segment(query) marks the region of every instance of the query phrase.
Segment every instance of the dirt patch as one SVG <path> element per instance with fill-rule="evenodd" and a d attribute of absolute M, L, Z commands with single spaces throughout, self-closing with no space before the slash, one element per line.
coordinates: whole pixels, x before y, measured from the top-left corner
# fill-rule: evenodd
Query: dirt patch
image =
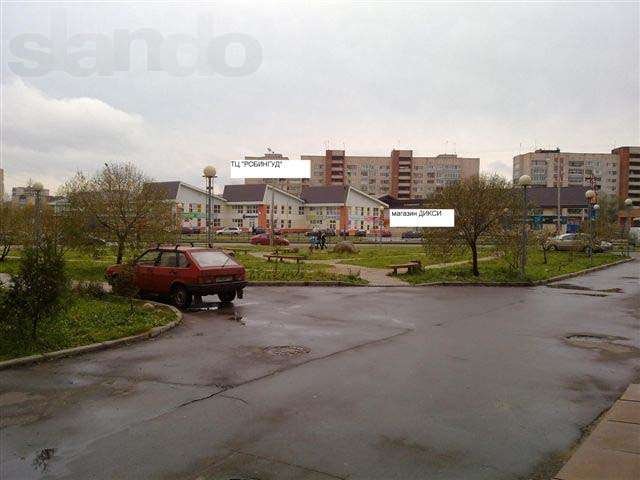
<path fill-rule="evenodd" d="M 435 468 L 444 468 L 450 466 L 459 464 L 464 458 L 464 453 L 458 450 L 438 451 L 434 447 L 416 442 L 403 437 L 389 437 L 385 435 L 381 435 L 380 446 L 386 454 L 393 454 L 393 452 L 399 452 L 405 455 L 408 453 L 419 457 L 421 462 L 424 462 Z"/>
<path fill-rule="evenodd" d="M 628 344 L 629 338 L 599 334 L 580 333 L 565 336 L 565 342 L 573 346 L 577 347 L 597 350 L 603 353 L 613 355 L 620 355 L 633 356 L 640 355 L 640 349 L 632 345 Z"/>
<path fill-rule="evenodd" d="M 292 345 L 286 345 L 284 346 L 267 346 L 262 349 L 264 353 L 274 356 L 279 357 L 286 358 L 293 357 L 309 353 L 310 349 L 306 347 L 302 346 Z"/>

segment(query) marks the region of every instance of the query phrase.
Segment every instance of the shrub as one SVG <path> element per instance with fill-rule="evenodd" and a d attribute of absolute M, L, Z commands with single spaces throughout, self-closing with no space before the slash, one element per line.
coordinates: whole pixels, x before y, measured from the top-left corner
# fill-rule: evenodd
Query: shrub
<path fill-rule="evenodd" d="M 68 288 L 68 283 L 65 273 L 65 265 L 63 254 L 57 247 L 54 241 L 45 238 L 38 245 L 29 245 L 24 248 L 21 256 L 18 274 L 12 278 L 13 284 L 9 290 L 7 299 L 3 302 L 9 310 L 14 323 L 30 324 L 32 337 L 35 341 L 37 335 L 37 329 L 40 322 L 49 319 L 62 308 L 61 298 Z M 18 324 L 13 326 L 18 328 Z"/>
<path fill-rule="evenodd" d="M 358 249 L 350 242 L 344 241 L 336 244 L 333 248 L 333 252 L 340 253 L 357 253 Z"/>
<path fill-rule="evenodd" d="M 121 296 L 130 299 L 130 303 L 131 311 L 133 311 L 133 299 L 139 292 L 139 290 L 135 283 L 135 275 L 133 263 L 125 263 L 117 274 L 113 276 L 109 279 L 109 282 L 115 295 Z"/>

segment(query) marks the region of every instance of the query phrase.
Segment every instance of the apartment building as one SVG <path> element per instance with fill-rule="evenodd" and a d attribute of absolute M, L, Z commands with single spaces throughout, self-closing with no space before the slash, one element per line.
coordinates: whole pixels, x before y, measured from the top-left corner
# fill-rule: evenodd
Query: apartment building
<path fill-rule="evenodd" d="M 633 202 L 634 210 L 640 209 L 640 147 L 624 146 L 613 149 L 612 154 L 618 155 L 619 161 L 619 169 L 620 173 L 619 186 L 619 194 L 623 199 L 630 198 Z M 640 216 L 640 210 L 635 214 Z"/>
<path fill-rule="evenodd" d="M 365 193 L 375 197 L 390 195 L 398 199 L 425 198 L 440 188 L 464 178 L 479 174 L 479 158 L 471 158 L 459 157 L 454 154 L 443 154 L 432 157 L 415 157 L 412 150 L 392 150 L 389 156 L 356 156 L 346 155 L 344 150 L 327 150 L 324 155 L 301 155 L 301 159 L 311 161 L 311 173 L 310 186 L 329 186 L 338 185 L 353 186 Z"/>
<path fill-rule="evenodd" d="M 513 160 L 513 178 L 515 182 L 523 174 L 531 175 L 533 185 L 552 187 L 557 186 L 558 178 L 560 186 L 586 186 L 607 194 L 626 197 L 629 192 L 630 165 L 632 159 L 631 155 L 637 155 L 638 147 L 622 147 L 609 153 L 585 153 L 563 152 L 559 149 L 547 150 L 542 149 L 515 156 Z M 637 191 L 637 201 L 640 202 L 640 187 Z M 636 156 L 635 163 L 640 164 L 640 158 Z M 637 181 L 634 176 L 635 182 L 640 183 L 640 174 Z"/>
<path fill-rule="evenodd" d="M 244 179 L 244 185 L 269 184 L 279 189 L 297 196 L 300 196 L 303 187 L 309 185 L 309 179 L 292 178 L 253 178 L 253 179 Z M 289 158 L 279 153 L 270 151 L 261 156 L 245 156 L 244 160 L 289 160 Z"/>

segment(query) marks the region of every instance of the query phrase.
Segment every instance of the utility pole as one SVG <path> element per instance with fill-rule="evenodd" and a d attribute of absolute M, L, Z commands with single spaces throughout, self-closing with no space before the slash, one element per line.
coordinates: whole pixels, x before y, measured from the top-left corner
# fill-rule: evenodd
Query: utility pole
<path fill-rule="evenodd" d="M 559 235 L 561 234 L 561 183 L 563 175 L 560 166 L 560 161 L 558 157 L 554 155 L 554 161 L 556 169 L 556 185 L 557 207 L 556 230 L 556 234 Z"/>
<path fill-rule="evenodd" d="M 206 205 L 206 223 L 207 243 L 210 247 L 213 242 L 212 238 L 213 236 L 212 214 L 213 186 L 213 182 L 216 175 L 216 169 L 212 166 L 206 166 L 203 171 L 203 176 L 205 177 L 206 181 L 207 200 Z"/>

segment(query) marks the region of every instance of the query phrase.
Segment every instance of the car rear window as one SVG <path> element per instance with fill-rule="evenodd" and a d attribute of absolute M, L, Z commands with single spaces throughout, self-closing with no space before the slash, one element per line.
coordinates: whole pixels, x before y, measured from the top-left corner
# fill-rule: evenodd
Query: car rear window
<path fill-rule="evenodd" d="M 195 261 L 202 267 L 213 267 L 225 265 L 238 265 L 231 257 L 222 252 L 216 251 L 198 251 L 194 252 L 190 252 Z"/>

